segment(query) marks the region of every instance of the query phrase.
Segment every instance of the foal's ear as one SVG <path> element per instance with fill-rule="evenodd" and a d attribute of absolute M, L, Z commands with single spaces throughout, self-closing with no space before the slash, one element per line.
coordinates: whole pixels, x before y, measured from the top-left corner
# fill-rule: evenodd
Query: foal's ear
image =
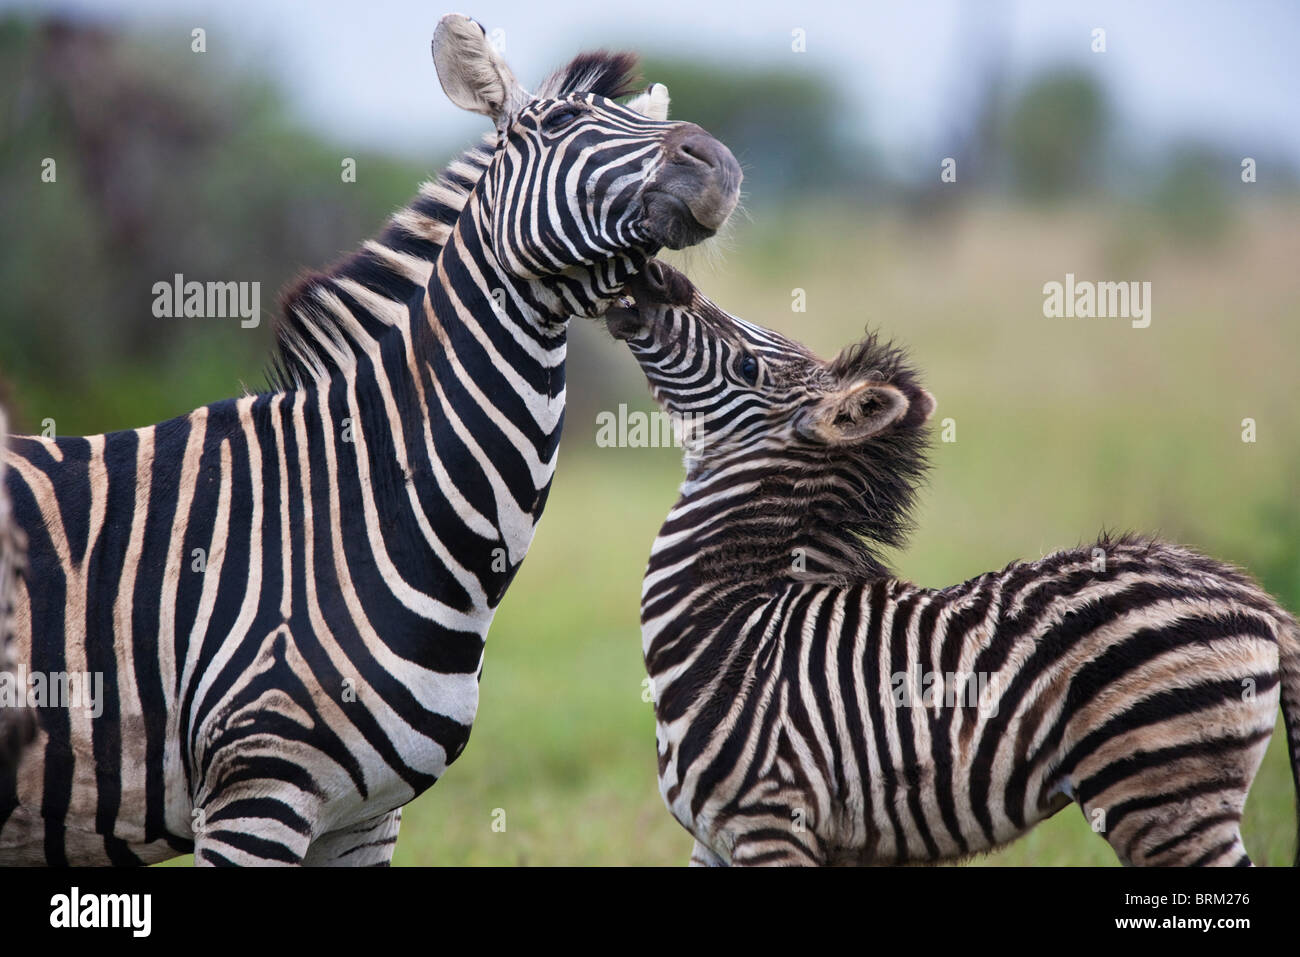
<path fill-rule="evenodd" d="M 805 413 L 797 428 L 806 437 L 829 444 L 854 443 L 876 435 L 907 416 L 911 404 L 906 394 L 891 384 L 869 380 L 860 380 L 827 394 Z"/>
<path fill-rule="evenodd" d="M 490 43 L 482 26 L 475 21 L 461 14 L 448 14 L 439 21 L 432 42 L 433 59 L 440 82 L 449 99 L 460 108 L 489 116 L 499 128 L 507 127 L 530 98 L 509 68 Z"/>
<path fill-rule="evenodd" d="M 628 108 L 640 113 L 653 120 L 662 122 L 668 120 L 670 100 L 668 89 L 663 83 L 653 83 L 642 93 L 625 103 Z"/>
<path fill-rule="evenodd" d="M 920 423 L 925 423 L 930 419 L 938 402 L 928 390 L 920 389 L 919 396 L 911 401 L 910 414 L 915 415 Z"/>

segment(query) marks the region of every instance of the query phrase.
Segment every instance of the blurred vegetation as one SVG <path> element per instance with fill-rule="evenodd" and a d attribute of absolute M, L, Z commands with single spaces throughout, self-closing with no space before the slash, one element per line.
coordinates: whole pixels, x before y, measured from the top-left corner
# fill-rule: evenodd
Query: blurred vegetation
<path fill-rule="evenodd" d="M 1300 418 L 1294 371 L 1300 364 L 1299 203 L 1294 192 L 1240 184 L 1238 161 L 1192 143 L 1138 165 L 1122 191 L 1113 190 L 1095 143 L 1116 147 L 1115 112 L 1085 76 L 1045 76 L 985 103 L 970 141 L 993 188 L 947 193 L 936 184 L 921 204 L 884 178 L 870 148 L 841 149 L 834 87 L 813 77 L 753 70 L 733 75 L 651 58 L 645 75 L 670 83 L 676 115 L 710 127 L 746 161 L 750 219 L 737 223 L 724 265 L 700 250 L 672 256 L 722 306 L 832 354 L 871 326 L 909 345 L 939 403 L 935 422 L 953 418 L 958 441 L 938 443 L 913 544 L 895 558 L 900 574 L 934 587 L 1094 537 L 1102 528 L 1153 531 L 1245 566 L 1294 611 L 1300 610 Z M 444 157 L 420 167 L 359 155 L 357 183 L 340 182 L 340 150 L 297 125 L 263 81 L 229 75 L 216 57 L 171 63 L 144 40 L 65 23 L 9 19 L 0 19 L 0 364 L 26 427 L 52 416 L 68 435 L 141 425 L 262 384 L 275 291 L 305 267 L 319 268 L 372 234 Z M 651 406 L 633 361 L 594 323 L 572 328 L 568 425 L 553 495 L 532 552 L 497 617 L 489 641 L 480 712 L 469 748 L 440 784 L 406 810 L 397 863 L 683 864 L 691 842 L 664 810 L 656 789 L 653 714 L 642 698 L 638 597 L 648 546 L 674 497 L 681 470 L 674 450 L 596 448 L 596 411 Z M 195 279 L 261 280 L 264 322 L 255 330 L 231 321 L 154 319 L 151 286 L 178 272 Z M 1152 327 L 1136 331 L 1124 320 L 1045 320 L 1042 285 L 1065 275 L 1153 282 Z M 1258 862 L 1288 862 L 1296 828 L 1282 739 L 1275 738 L 1248 807 L 1245 841 Z M 1113 855 L 1071 808 L 987 863 L 1114 864 Z M 58 183 L 40 182 L 42 158 L 58 159 Z M 1241 419 L 1257 420 L 1258 442 L 1241 442 Z M 791 312 L 793 289 L 806 291 L 808 312 Z M 507 811 L 506 832 L 492 831 L 493 809 Z M 858 187 L 876 181 L 872 203 Z"/>
<path fill-rule="evenodd" d="M 1176 147 L 1163 165 L 1164 169 L 1152 192 L 1151 203 L 1156 215 L 1170 235 L 1189 245 L 1215 247 L 1230 227 L 1232 207 L 1224 187 L 1224 171 L 1231 175 L 1237 160 L 1195 143 Z"/>
<path fill-rule="evenodd" d="M 34 23 L 12 16 L 0 20 L 0 215 L 7 225 L 1 242 L 0 369 L 10 380 L 18 421 L 32 427 L 49 415 L 64 434 L 138 425 L 229 395 L 237 379 L 260 389 L 277 291 L 305 266 L 323 266 L 375 231 L 388 211 L 409 199 L 422 173 L 378 156 L 356 156 L 360 173 L 355 184 L 340 180 L 342 154 L 292 124 L 275 92 L 260 79 L 230 76 L 216 60 L 163 53 L 141 40 L 57 19 Z M 244 330 L 237 320 L 156 319 L 152 313 L 153 285 L 178 273 L 202 282 L 213 279 L 262 282 L 262 324 Z M 40 179 L 45 158 L 55 160 L 55 183 Z M 66 401 L 69 380 L 80 383 L 78 401 Z"/>
<path fill-rule="evenodd" d="M 1007 120 L 1004 145 L 1016 188 L 1031 198 L 1060 198 L 1077 194 L 1095 184 L 1098 158 L 1104 155 L 1110 126 L 1108 106 L 1095 80 L 1088 73 L 1071 71 L 1048 76 L 1030 85 L 1017 100 Z"/>
<path fill-rule="evenodd" d="M 874 155 L 846 138 L 841 115 L 846 106 L 828 77 L 789 68 L 719 68 L 697 59 L 677 59 L 649 56 L 642 59 L 641 72 L 646 79 L 667 84 L 672 98 L 671 116 L 695 122 L 728 145 L 744 168 L 744 203 L 762 206 L 778 198 L 854 190 L 879 175 Z"/>

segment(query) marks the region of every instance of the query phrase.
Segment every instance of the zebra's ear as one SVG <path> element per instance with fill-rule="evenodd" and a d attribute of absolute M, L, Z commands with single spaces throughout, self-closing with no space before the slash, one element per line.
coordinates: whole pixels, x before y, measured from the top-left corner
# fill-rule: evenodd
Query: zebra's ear
<path fill-rule="evenodd" d="M 919 389 L 919 400 L 913 400 L 911 404 L 912 408 L 911 411 L 919 413 L 921 423 L 927 422 L 931 417 L 936 407 L 937 402 L 933 395 L 926 389 Z"/>
<path fill-rule="evenodd" d="M 873 380 L 860 380 L 834 392 L 828 393 L 808 411 L 797 425 L 799 432 L 809 438 L 828 444 L 838 444 L 858 442 L 878 434 L 904 417 L 908 412 L 910 404 L 905 392 L 892 385 Z"/>
<path fill-rule="evenodd" d="M 668 121 L 670 99 L 668 89 L 663 83 L 653 83 L 644 92 L 634 97 L 625 104 L 628 108 L 640 113 L 653 120 L 661 122 Z"/>
<path fill-rule="evenodd" d="M 475 21 L 461 14 L 448 14 L 439 21 L 432 42 L 433 59 L 440 82 L 449 99 L 460 108 L 489 116 L 499 128 L 507 127 L 530 98 L 509 68 L 490 43 L 482 26 Z"/>

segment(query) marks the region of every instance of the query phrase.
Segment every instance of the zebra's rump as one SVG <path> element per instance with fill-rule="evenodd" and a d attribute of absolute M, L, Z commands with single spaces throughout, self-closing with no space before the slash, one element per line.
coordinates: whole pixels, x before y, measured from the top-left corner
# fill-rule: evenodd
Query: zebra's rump
<path fill-rule="evenodd" d="M 1125 539 L 1062 552 L 936 592 L 891 579 L 841 586 L 794 585 L 770 603 L 781 612 L 738 611 L 761 635 L 738 638 L 729 651 L 746 669 L 726 674 L 720 653 L 696 633 L 693 659 L 677 660 L 655 676 L 660 713 L 661 785 L 673 814 L 713 848 L 745 835 L 784 860 L 792 827 L 823 861 L 878 864 L 962 858 L 1004 844 L 1073 800 L 1127 861 L 1144 863 L 1163 854 L 1230 854 L 1231 841 L 1214 829 L 1235 823 L 1276 721 L 1281 675 L 1279 643 L 1295 633 L 1292 618 L 1239 571 L 1185 549 L 1147 540 Z M 1180 841 L 1180 826 L 1208 820 L 1202 831 Z"/>

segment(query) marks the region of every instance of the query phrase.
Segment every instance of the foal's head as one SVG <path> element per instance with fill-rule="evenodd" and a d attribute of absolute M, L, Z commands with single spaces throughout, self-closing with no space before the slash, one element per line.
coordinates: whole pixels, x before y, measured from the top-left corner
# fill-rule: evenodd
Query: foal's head
<path fill-rule="evenodd" d="M 653 259 L 627 289 L 631 296 L 605 316 L 610 333 L 626 342 L 648 380 L 654 397 L 670 414 L 680 417 L 688 474 L 686 494 L 712 494 L 722 489 L 743 488 L 773 550 L 790 547 L 792 538 L 810 538 L 821 551 L 838 539 L 852 559 L 849 566 L 877 566 L 863 540 L 886 545 L 902 544 L 919 479 L 925 471 L 926 424 L 936 404 L 901 351 L 870 335 L 827 362 L 796 342 L 721 311 L 678 272 Z"/>

